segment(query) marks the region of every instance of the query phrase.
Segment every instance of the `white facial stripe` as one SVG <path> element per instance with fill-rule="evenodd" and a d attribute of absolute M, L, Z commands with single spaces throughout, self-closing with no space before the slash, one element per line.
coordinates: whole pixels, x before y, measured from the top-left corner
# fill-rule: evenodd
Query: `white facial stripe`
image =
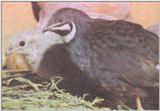
<path fill-rule="evenodd" d="M 63 24 L 59 22 L 57 23 L 52 25 L 48 27 L 50 29 L 55 28 L 57 26 Z"/>
<path fill-rule="evenodd" d="M 69 24 L 67 24 L 57 27 L 53 27 L 53 30 L 70 30 L 71 26 L 70 28 Z"/>
<path fill-rule="evenodd" d="M 60 41 L 62 40 L 63 42 L 59 42 L 59 43 L 69 43 L 75 37 L 75 34 L 76 34 L 76 27 L 74 23 L 72 23 L 72 25 L 73 26 L 71 32 L 67 35 L 66 36 L 59 37 L 58 40 L 60 40 Z M 53 29 L 53 30 L 70 30 L 71 28 L 69 24 L 66 24 L 59 27 L 56 27 L 57 25 L 61 25 L 62 23 L 57 23 L 51 26 L 49 26 L 49 29 Z M 60 39 L 62 39 L 60 40 Z"/>
<path fill-rule="evenodd" d="M 66 36 L 63 37 L 63 41 L 66 43 L 68 43 L 75 37 L 76 31 L 76 27 L 74 23 L 72 23 L 73 27 L 71 32 Z M 69 26 L 69 25 L 68 24 L 68 26 Z"/>

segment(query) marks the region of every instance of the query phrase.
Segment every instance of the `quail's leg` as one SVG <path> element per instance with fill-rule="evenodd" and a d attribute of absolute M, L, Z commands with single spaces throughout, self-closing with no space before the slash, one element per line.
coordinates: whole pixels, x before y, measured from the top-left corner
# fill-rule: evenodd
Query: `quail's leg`
<path fill-rule="evenodd" d="M 136 97 L 137 110 L 144 110 L 142 106 L 141 101 L 139 96 Z"/>

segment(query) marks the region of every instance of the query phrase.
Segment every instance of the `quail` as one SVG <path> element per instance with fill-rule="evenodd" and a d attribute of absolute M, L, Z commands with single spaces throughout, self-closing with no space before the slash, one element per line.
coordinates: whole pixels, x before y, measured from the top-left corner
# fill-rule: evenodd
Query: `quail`
<path fill-rule="evenodd" d="M 135 102 L 130 101 L 136 98 L 139 107 L 141 107 L 140 98 L 141 98 L 143 105 L 144 109 L 158 109 L 159 105 L 158 99 L 159 87 L 159 71 L 157 67 L 159 58 L 158 41 L 158 37 L 154 34 L 144 29 L 141 25 L 125 21 L 119 20 L 113 21 L 109 21 L 102 19 L 93 19 L 83 12 L 79 10 L 71 8 L 63 8 L 56 11 L 52 16 L 49 21 L 47 25 L 43 30 L 39 37 L 18 37 L 19 40 L 14 39 L 11 43 L 12 50 L 8 51 L 9 54 L 11 52 L 24 54 L 28 60 L 28 64 L 31 68 L 31 70 L 35 71 L 38 75 L 44 78 L 50 78 L 53 76 L 61 76 L 65 79 L 61 82 L 66 85 L 66 88 L 72 89 L 76 93 L 81 92 L 80 88 L 83 88 L 82 94 L 85 89 L 89 89 L 90 94 L 95 92 L 105 98 L 109 98 L 110 97 L 119 101 L 122 101 L 127 104 L 131 105 L 132 108 L 135 108 Z M 25 41 L 25 45 L 21 45 L 21 41 Z"/>

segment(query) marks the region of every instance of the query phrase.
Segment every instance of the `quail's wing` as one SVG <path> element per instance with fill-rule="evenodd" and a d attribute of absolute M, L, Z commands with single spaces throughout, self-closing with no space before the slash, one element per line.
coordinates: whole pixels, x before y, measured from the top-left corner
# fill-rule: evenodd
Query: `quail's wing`
<path fill-rule="evenodd" d="M 102 84 L 105 84 L 105 82 L 109 82 L 114 85 L 115 83 L 119 84 L 123 81 L 135 86 L 142 87 L 158 87 L 159 75 L 159 71 L 157 67 L 159 58 L 158 42 L 158 38 L 156 35 L 145 30 L 139 25 L 128 22 L 120 21 L 111 21 L 109 22 L 101 20 L 97 20 L 96 27 L 95 24 L 92 24 L 93 28 L 95 26 L 95 30 L 92 37 L 90 37 L 91 41 L 91 44 L 94 51 L 96 56 L 92 59 L 96 59 L 92 63 L 95 70 L 96 75 L 99 80 L 101 80 Z"/>

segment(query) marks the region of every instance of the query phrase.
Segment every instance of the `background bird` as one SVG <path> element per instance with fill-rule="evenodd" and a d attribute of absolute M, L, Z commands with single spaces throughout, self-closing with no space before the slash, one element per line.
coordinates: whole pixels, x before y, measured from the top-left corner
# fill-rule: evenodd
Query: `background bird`
<path fill-rule="evenodd" d="M 28 37 L 20 36 L 22 37 L 16 37 L 11 41 L 9 51 L 8 49 L 8 54 L 13 53 L 20 53 L 25 55 L 27 59 L 31 70 L 36 73 L 40 76 L 44 78 L 49 79 L 53 76 L 61 76 L 65 79 L 61 82 L 60 87 L 64 85 L 73 92 L 78 93 L 82 92 L 82 93 L 86 92 L 95 93 L 105 98 L 110 98 L 122 101 L 129 104 L 131 99 L 141 97 L 144 108 L 151 109 L 158 109 L 158 96 L 159 78 L 157 66 L 159 57 L 158 52 L 158 37 L 154 34 L 146 30 L 141 26 L 137 24 L 132 23 L 119 20 L 120 21 L 108 21 L 101 19 L 93 19 L 83 12 L 79 10 L 70 8 L 63 8 L 55 12 L 50 19 L 48 25 L 44 29 L 42 34 L 35 35 Z M 131 100 L 131 107 L 134 107 L 134 102 Z"/>

